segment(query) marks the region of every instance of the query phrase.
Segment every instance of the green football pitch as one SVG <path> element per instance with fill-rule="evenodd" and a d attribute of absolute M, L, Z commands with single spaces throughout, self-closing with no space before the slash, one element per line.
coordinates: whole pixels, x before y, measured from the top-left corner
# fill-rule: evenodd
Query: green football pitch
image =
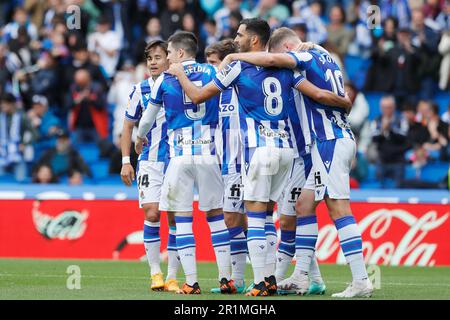
<path fill-rule="evenodd" d="M 203 293 L 199 296 L 188 296 L 162 292 L 153 292 L 149 290 L 148 266 L 145 262 L 131 261 L 53 260 L 7 259 L 0 259 L 0 300 L 11 299 L 150 299 L 154 300 L 187 299 L 297 299 L 331 299 L 331 294 L 344 290 L 351 277 L 348 266 L 334 265 L 321 265 L 321 271 L 328 289 L 324 296 L 278 296 L 263 298 L 246 297 L 242 295 L 229 295 L 225 296 L 209 293 L 210 289 L 217 285 L 217 271 L 215 263 L 198 263 L 199 283 Z M 438 267 L 431 268 L 413 267 L 380 267 L 376 272 L 379 277 L 379 289 L 375 290 L 372 299 L 450 299 L 450 268 Z M 80 272 L 80 289 L 67 289 L 77 282 L 69 277 L 73 275 L 70 266 L 75 266 Z M 248 264 L 246 275 L 246 284 L 251 283 L 251 268 Z M 179 276 L 180 284 L 182 280 L 180 271 Z"/>

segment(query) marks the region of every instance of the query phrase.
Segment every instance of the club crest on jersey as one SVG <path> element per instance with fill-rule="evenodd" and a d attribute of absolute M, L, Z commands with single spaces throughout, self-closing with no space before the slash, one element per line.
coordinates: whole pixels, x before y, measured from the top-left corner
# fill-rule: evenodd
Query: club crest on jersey
<path fill-rule="evenodd" d="M 217 73 L 216 77 L 221 81 L 223 81 L 232 69 L 232 65 L 228 64 L 230 65 L 228 65 L 218 73 Z"/>

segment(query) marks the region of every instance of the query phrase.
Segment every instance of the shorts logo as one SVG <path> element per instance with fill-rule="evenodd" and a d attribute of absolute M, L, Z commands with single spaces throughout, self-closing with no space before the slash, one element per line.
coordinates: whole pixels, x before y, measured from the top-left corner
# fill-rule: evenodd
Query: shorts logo
<path fill-rule="evenodd" d="M 314 173 L 315 185 L 317 187 L 321 186 L 322 184 L 321 179 L 321 175 L 319 171 L 318 171 Z"/>
<path fill-rule="evenodd" d="M 235 197 L 240 198 L 241 196 L 241 185 L 239 184 L 233 184 L 230 189 L 231 195 L 231 197 Z"/>
<path fill-rule="evenodd" d="M 331 162 L 327 160 L 327 161 L 324 162 L 325 167 L 326 165 L 327 170 L 331 169 L 330 168 Z"/>
<path fill-rule="evenodd" d="M 301 188 L 293 188 L 291 191 L 291 200 L 294 201 L 300 196 L 301 192 Z"/>

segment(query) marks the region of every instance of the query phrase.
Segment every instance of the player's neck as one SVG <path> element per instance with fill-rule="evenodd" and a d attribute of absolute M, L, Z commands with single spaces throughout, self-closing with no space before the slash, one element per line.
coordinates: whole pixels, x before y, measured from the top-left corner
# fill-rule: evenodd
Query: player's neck
<path fill-rule="evenodd" d="M 195 57 L 184 57 L 186 58 L 181 58 L 179 62 L 182 63 L 188 61 L 195 61 Z"/>

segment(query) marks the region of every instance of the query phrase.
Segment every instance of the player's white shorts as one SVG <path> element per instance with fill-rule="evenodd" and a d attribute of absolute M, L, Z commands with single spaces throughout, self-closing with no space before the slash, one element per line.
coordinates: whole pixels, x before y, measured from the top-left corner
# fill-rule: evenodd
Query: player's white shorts
<path fill-rule="evenodd" d="M 138 162 L 137 177 L 137 181 L 139 196 L 139 207 L 142 208 L 143 204 L 150 203 L 156 203 L 160 202 L 161 192 L 162 187 L 164 178 L 164 169 L 165 163 L 161 162 L 147 161 L 142 160 Z"/>
<path fill-rule="evenodd" d="M 232 173 L 234 174 L 223 175 L 224 187 L 224 200 L 223 209 L 225 212 L 229 212 L 244 213 L 243 196 L 243 186 L 242 182 L 241 173 Z"/>
<path fill-rule="evenodd" d="M 193 210 L 194 190 L 194 186 L 197 187 L 199 195 L 199 208 L 202 212 L 223 207 L 223 202 L 224 186 L 217 157 L 214 155 L 183 155 L 171 158 L 167 168 L 162 189 L 161 199 L 159 209 L 166 211 L 188 212 Z"/>
<path fill-rule="evenodd" d="M 352 162 L 356 154 L 356 144 L 354 140 L 347 138 L 338 139 L 323 141 L 317 141 L 313 144 L 311 152 L 312 156 L 313 168 L 310 173 L 304 188 L 315 191 L 315 201 L 321 201 L 326 194 L 332 199 L 350 199 L 350 174 Z"/>
<path fill-rule="evenodd" d="M 242 179 L 244 186 L 244 200 L 264 202 L 275 201 L 279 199 L 284 188 L 292 165 L 293 157 L 293 149 L 289 148 L 261 147 L 245 150 L 245 166 L 242 171 Z"/>
<path fill-rule="evenodd" d="M 278 203 L 278 213 L 289 216 L 296 216 L 295 206 L 297 201 L 306 182 L 307 178 L 311 171 L 312 167 L 312 163 L 311 154 L 307 154 L 305 155 L 294 159 L 293 163 L 287 183 L 284 190 Z"/>

